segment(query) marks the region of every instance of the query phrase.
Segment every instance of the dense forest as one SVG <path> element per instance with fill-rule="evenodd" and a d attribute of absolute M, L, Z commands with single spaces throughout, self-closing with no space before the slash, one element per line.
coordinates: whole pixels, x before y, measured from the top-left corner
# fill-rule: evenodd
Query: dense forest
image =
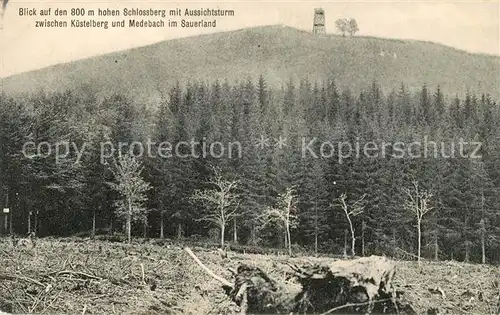
<path fill-rule="evenodd" d="M 304 249 L 340 254 L 351 245 L 351 232 L 356 236 L 355 251 L 357 255 L 382 254 L 414 258 L 417 244 L 417 217 L 408 208 L 408 192 L 415 184 L 428 194 L 429 212 L 422 217 L 422 256 L 426 258 L 500 262 L 500 106 L 492 97 L 465 90 L 463 96 L 447 95 L 445 89 L 423 87 L 411 91 L 404 83 L 385 94 L 375 81 L 360 94 L 338 89 L 333 79 L 326 82 L 289 82 L 280 89 L 271 87 L 263 76 L 255 82 L 247 79 L 235 85 L 225 82 L 193 82 L 184 86 L 178 84 L 155 106 L 138 105 L 124 94 L 101 98 L 85 90 L 51 94 L 40 93 L 16 99 L 0 95 L 0 188 L 3 192 L 0 204 L 11 209 L 12 233 L 24 234 L 29 230 L 40 236 L 67 236 L 91 230 L 94 225 L 99 229 L 121 231 L 124 223 L 116 210 L 121 196 L 117 186 L 116 162 L 108 151 L 102 159 L 103 144 L 162 142 L 167 141 L 174 146 L 181 141 L 196 141 L 194 149 L 182 146 L 182 153 L 164 158 L 122 146 L 123 154 L 133 155 L 142 166 L 141 177 L 150 187 L 142 200 L 143 214 L 133 224 L 133 235 L 150 237 L 220 239 L 218 226 L 202 219 L 210 210 L 203 201 L 203 193 L 214 188 L 211 182 L 215 175 L 235 185 L 231 220 L 225 223 L 226 241 L 265 247 L 282 247 L 288 240 L 282 235 L 286 226 L 277 222 L 262 222 L 268 212 L 293 196 L 294 207 L 289 226 L 291 243 Z M 386 143 L 384 155 L 350 154 L 321 144 L 326 141 L 330 144 L 349 143 L 352 147 Z M 241 144 L 241 154 L 215 156 L 206 153 L 206 146 L 216 142 Z M 418 147 L 419 156 L 397 155 L 396 142 L 401 145 L 426 141 L 437 154 L 423 154 L 422 146 Z M 59 143 L 72 143 L 64 154 L 56 157 L 53 153 Z M 341 205 L 357 207 L 361 210 L 348 218 Z M 34 143 L 27 155 L 25 143 Z M 474 143 L 483 143 L 477 153 Z M 0 224 L 4 235 L 7 225 Z M 309 149 L 304 153 L 304 140 Z M 278 139 L 287 139 L 281 146 Z"/>

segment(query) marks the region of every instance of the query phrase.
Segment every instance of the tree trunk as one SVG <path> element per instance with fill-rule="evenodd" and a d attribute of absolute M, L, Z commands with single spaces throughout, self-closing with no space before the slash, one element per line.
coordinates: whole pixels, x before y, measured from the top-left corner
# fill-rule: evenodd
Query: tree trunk
<path fill-rule="evenodd" d="M 439 241 L 438 232 L 436 229 L 434 237 L 434 260 L 438 261 L 439 259 Z"/>
<path fill-rule="evenodd" d="M 482 264 L 485 264 L 486 262 L 485 245 L 485 234 L 484 231 L 481 235 L 481 243 L 482 259 Z"/>
<path fill-rule="evenodd" d="M 421 259 L 421 220 L 419 219 L 417 219 L 417 233 L 418 241 L 417 256 L 417 260 L 420 265 Z"/>
<path fill-rule="evenodd" d="M 345 228 L 344 233 L 344 249 L 343 256 L 346 257 L 347 257 L 347 238 L 348 232 Z"/>
<path fill-rule="evenodd" d="M 252 224 L 251 231 L 251 244 L 255 246 L 256 245 L 257 245 L 256 229 L 255 224 Z"/>
<path fill-rule="evenodd" d="M 354 234 L 354 230 L 351 226 L 351 237 L 352 241 L 351 248 L 351 253 L 354 258 L 355 256 L 355 243 L 356 239 Z"/>
<path fill-rule="evenodd" d="M 465 257 L 464 262 L 468 263 L 470 259 L 470 244 L 468 240 L 466 240 L 465 243 Z"/>
<path fill-rule="evenodd" d="M 233 241 L 236 245 L 238 243 L 237 228 L 237 221 L 235 216 L 233 219 Z"/>
<path fill-rule="evenodd" d="M 94 238 L 96 233 L 96 214 L 95 210 L 93 211 L 92 226 L 91 237 Z"/>
<path fill-rule="evenodd" d="M 9 214 L 9 234 L 12 235 L 13 233 L 13 214 L 12 210 Z"/>
<path fill-rule="evenodd" d="M 143 237 L 144 239 L 147 238 L 147 224 L 145 221 L 143 224 Z"/>
<path fill-rule="evenodd" d="M 464 226 L 465 242 L 464 241 L 465 249 L 465 257 L 464 261 L 467 262 L 469 262 L 470 254 L 470 248 L 468 232 L 468 217 L 466 214 L 464 222 Z M 468 211 L 468 207 L 466 210 Z"/>
<path fill-rule="evenodd" d="M 180 240 L 182 239 L 183 234 L 183 230 L 182 223 L 179 222 L 178 224 L 177 235 L 177 239 Z"/>
<path fill-rule="evenodd" d="M 316 227 L 315 230 L 315 255 L 317 258 L 318 254 L 318 227 Z"/>
<path fill-rule="evenodd" d="M 315 231 L 314 235 L 315 241 L 315 255 L 317 258 L 318 254 L 318 241 L 319 227 L 319 223 L 318 210 L 317 199 L 315 202 L 315 221 L 314 219 L 315 227 L 314 225 Z"/>
<path fill-rule="evenodd" d="M 128 243 L 131 243 L 131 224 L 132 208 L 132 204 L 130 200 L 128 200 L 128 205 L 129 207 L 127 215 L 126 230 Z"/>
<path fill-rule="evenodd" d="M 163 239 L 164 239 L 164 213 L 165 212 L 161 211 L 160 228 L 160 238 Z"/>
<path fill-rule="evenodd" d="M 481 224 L 481 244 L 482 260 L 482 264 L 486 264 L 485 244 L 486 232 L 486 226 L 484 218 L 484 205 L 485 199 L 484 194 L 484 190 L 482 187 L 481 194 L 481 214 L 482 216 L 480 224 Z"/>
<path fill-rule="evenodd" d="M 352 222 L 350 217 L 346 209 L 346 214 L 348 221 L 351 234 L 351 251 L 353 258 L 355 255 L 355 234 Z"/>
<path fill-rule="evenodd" d="M 12 210 L 11 208 L 8 214 L 6 212 L 4 215 L 4 233 L 7 234 L 8 232 L 8 220 L 10 215 L 11 217 Z M 8 186 L 7 189 L 5 205 L 5 208 L 9 208 L 9 195 Z"/>
<path fill-rule="evenodd" d="M 292 256 L 291 238 L 290 228 L 289 224 L 286 225 L 287 231 L 288 248 L 289 257 L 290 256 Z"/>
<path fill-rule="evenodd" d="M 222 223 L 220 227 L 221 233 L 220 238 L 221 244 L 220 242 L 221 247 L 224 247 L 225 239 L 225 222 L 223 224 Z"/>
<path fill-rule="evenodd" d="M 398 245 L 396 238 L 396 230 L 394 227 L 392 230 L 392 246 L 393 256 L 396 257 L 396 253 L 397 253 L 396 249 Z"/>
<path fill-rule="evenodd" d="M 363 218 L 362 225 L 361 242 L 361 254 L 364 258 L 365 254 L 365 234 L 366 224 Z"/>
<path fill-rule="evenodd" d="M 283 248 L 286 249 L 287 249 L 288 245 L 287 235 L 286 228 L 285 229 L 284 237 L 283 241 L 284 239 L 284 243 Z"/>
<path fill-rule="evenodd" d="M 42 218 L 39 218 L 37 224 L 36 234 L 37 233 L 38 233 L 43 230 Z"/>
<path fill-rule="evenodd" d="M 32 233 L 31 232 L 31 214 L 32 214 L 30 210 L 28 213 L 28 234 Z"/>
<path fill-rule="evenodd" d="M 10 214 L 5 214 L 4 217 L 4 229 L 6 235 L 8 232 L 8 215 Z"/>
<path fill-rule="evenodd" d="M 35 213 L 34 224 L 34 226 L 33 230 L 36 236 L 38 233 L 38 216 L 39 212 L 38 209 Z"/>

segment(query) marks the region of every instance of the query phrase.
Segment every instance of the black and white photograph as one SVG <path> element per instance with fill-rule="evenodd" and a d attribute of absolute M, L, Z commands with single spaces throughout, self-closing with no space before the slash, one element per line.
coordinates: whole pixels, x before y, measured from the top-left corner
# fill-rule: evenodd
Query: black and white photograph
<path fill-rule="evenodd" d="M 0 315 L 27 314 L 135 314 L 139 315 L 190 314 L 358 314 L 445 315 L 477 314 L 500 315 L 500 2 L 483 0 L 423 1 L 400 0 L 328 1 L 256 0 L 186 1 L 164 0 L 0 0 Z"/>

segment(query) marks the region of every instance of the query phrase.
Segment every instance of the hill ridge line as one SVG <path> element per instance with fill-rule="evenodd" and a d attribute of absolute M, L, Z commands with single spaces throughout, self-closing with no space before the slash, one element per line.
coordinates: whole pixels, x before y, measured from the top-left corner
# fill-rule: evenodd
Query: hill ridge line
<path fill-rule="evenodd" d="M 78 59 L 57 63 L 39 68 L 34 69 L 12 74 L 8 76 L 0 78 L 1 81 L 21 75 L 25 75 L 34 72 L 42 71 L 49 68 L 67 65 L 73 63 L 77 63 L 81 61 L 85 61 L 90 59 L 110 56 L 114 54 L 120 54 L 145 49 L 164 44 L 186 40 L 200 38 L 210 36 L 220 36 L 225 34 L 256 30 L 275 29 L 285 29 L 292 30 L 305 35 L 315 36 L 312 32 L 283 24 L 270 24 L 241 28 L 232 30 L 222 31 L 212 33 L 198 34 L 181 37 L 162 40 L 157 42 L 130 48 L 120 49 L 115 51 L 98 54 Z M 431 45 L 454 50 L 454 51 L 474 56 L 496 59 L 500 63 L 500 55 L 486 54 L 488 53 L 473 52 L 440 43 L 429 41 L 413 39 L 404 39 L 364 35 L 358 35 L 353 38 L 360 39 L 367 39 L 392 42 L 417 44 L 419 43 Z M 329 33 L 321 36 L 328 38 L 343 38 L 342 36 L 334 33 Z"/>

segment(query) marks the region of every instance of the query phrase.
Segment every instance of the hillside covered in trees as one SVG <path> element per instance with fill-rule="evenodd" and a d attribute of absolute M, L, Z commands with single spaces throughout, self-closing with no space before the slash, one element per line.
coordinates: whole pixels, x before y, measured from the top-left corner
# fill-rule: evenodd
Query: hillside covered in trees
<path fill-rule="evenodd" d="M 234 31 L 169 40 L 155 44 L 53 66 L 12 76 L 1 80 L 2 89 L 11 95 L 36 92 L 41 89 L 47 92 L 63 92 L 67 89 L 78 90 L 85 88 L 100 96 L 109 96 L 114 93 L 124 94 L 143 103 L 154 104 L 179 80 L 182 85 L 196 78 L 200 80 L 227 79 L 231 85 L 245 77 L 257 81 L 260 75 L 264 74 L 269 85 L 278 88 L 291 78 L 297 82 L 304 79 L 325 81 L 334 76 L 339 88 L 348 88 L 357 94 L 375 79 L 386 94 L 403 81 L 412 92 L 418 90 L 424 82 L 433 90 L 439 85 L 451 95 L 459 94 L 462 98 L 468 90 L 478 93 L 489 93 L 496 98 L 500 97 L 500 57 L 474 54 L 430 42 L 397 40 L 362 36 L 348 37 L 330 34 L 319 36 L 293 28 L 278 25 L 243 29 Z"/>
<path fill-rule="evenodd" d="M 139 176 L 151 186 L 144 201 L 144 215 L 132 223 L 133 235 L 155 237 L 220 239 L 218 225 L 202 220 L 210 210 L 200 193 L 214 188 L 208 182 L 214 179 L 214 166 L 225 180 L 235 183 L 234 215 L 225 226 L 226 241 L 262 246 L 280 247 L 290 238 L 292 245 L 332 253 L 340 253 L 350 246 L 350 227 L 342 206 L 342 199 L 350 207 L 363 200 L 362 210 L 351 218 L 356 254 L 381 254 L 409 257 L 417 252 L 416 216 L 407 209 L 408 197 L 405 192 L 415 182 L 430 195 L 429 204 L 433 209 L 422 218 L 422 256 L 428 258 L 469 260 L 499 262 L 500 215 L 500 108 L 496 98 L 473 91 L 463 91 L 464 97 L 424 85 L 416 92 L 410 92 L 404 83 L 395 84 L 390 92 L 384 92 L 375 80 L 359 93 L 337 87 L 337 78 L 324 81 L 290 80 L 281 88 L 272 87 L 262 75 L 258 80 L 244 79 L 234 84 L 222 81 L 176 84 L 164 94 L 156 110 L 123 94 L 115 94 L 100 99 L 92 92 L 37 93 L 25 98 L 12 98 L 5 94 L 0 96 L 0 182 L 13 213 L 13 232 L 26 233 L 28 225 L 40 235 L 71 235 L 91 229 L 94 221 L 97 228 L 122 229 L 123 221 L 116 217 L 116 202 L 120 197 L 112 185 L 117 177 L 112 158 L 101 161 L 103 144 L 162 142 L 167 141 L 174 146 L 181 141 L 198 141 L 193 150 L 184 146 L 180 154 L 159 158 L 154 148 L 150 155 L 131 150 L 144 168 Z M 359 144 L 362 148 L 368 142 L 392 144 L 385 147 L 385 155 L 370 157 L 363 154 L 339 158 L 339 151 L 314 157 L 303 152 L 303 140 L 319 139 L 309 147 L 318 153 L 322 142 Z M 418 156 L 396 157 L 398 143 L 425 142 L 436 142 L 438 155 Z M 293 219 L 286 226 L 277 221 L 263 221 L 270 209 L 277 208 L 291 190 L 294 196 Z M 204 155 L 204 146 L 217 141 L 224 144 L 238 142 L 242 149 L 241 157 Z M 74 144 L 66 154 L 58 159 L 46 153 L 62 140 Z M 22 144 L 30 141 L 37 144 L 45 142 L 41 155 L 22 155 Z M 459 155 L 459 143 L 482 142 L 479 152 L 467 144 Z M 280 137 L 286 140 L 286 145 L 277 145 Z M 476 152 L 481 158 L 470 158 Z M 290 236 L 283 236 L 288 227 Z"/>

